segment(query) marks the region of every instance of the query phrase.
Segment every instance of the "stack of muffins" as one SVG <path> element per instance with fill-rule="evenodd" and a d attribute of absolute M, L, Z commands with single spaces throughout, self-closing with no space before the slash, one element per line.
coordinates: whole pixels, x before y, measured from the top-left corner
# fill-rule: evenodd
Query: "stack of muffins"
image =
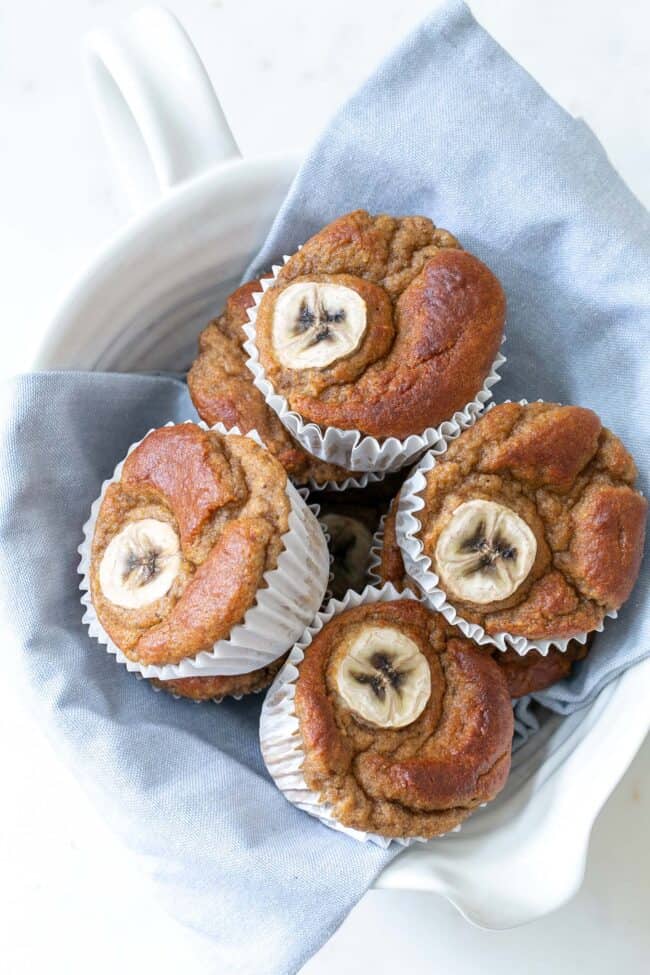
<path fill-rule="evenodd" d="M 269 772 L 289 800 L 334 828 L 379 841 L 435 837 L 451 830 L 500 792 L 509 775 L 513 729 L 512 700 L 562 680 L 588 651 L 592 637 L 629 597 L 639 572 L 645 531 L 646 501 L 635 488 L 636 468 L 627 450 L 590 409 L 544 402 L 487 404 L 501 364 L 506 302 L 502 287 L 490 269 L 424 216 L 398 218 L 355 211 L 326 226 L 269 276 L 240 287 L 200 336 L 199 353 L 188 374 L 188 387 L 201 421 L 160 427 L 132 448 L 94 504 L 81 547 L 85 618 L 91 633 L 130 670 L 178 697 L 215 701 L 270 689 L 261 710 L 261 746 Z"/>

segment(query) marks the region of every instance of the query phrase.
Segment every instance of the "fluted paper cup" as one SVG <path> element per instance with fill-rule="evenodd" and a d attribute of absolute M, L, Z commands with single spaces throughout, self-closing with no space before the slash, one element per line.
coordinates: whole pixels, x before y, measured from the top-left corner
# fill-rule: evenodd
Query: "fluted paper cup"
<path fill-rule="evenodd" d="M 249 323 L 243 326 L 247 339 L 243 346 L 248 355 L 247 365 L 253 376 L 253 382 L 263 395 L 268 406 L 276 413 L 283 424 L 305 450 L 322 460 L 356 471 L 389 472 L 398 470 L 412 462 L 426 450 L 456 436 L 465 428 L 472 425 L 492 396 L 492 387 L 500 380 L 499 369 L 507 359 L 499 352 L 482 386 L 473 400 L 447 420 L 435 427 L 429 427 L 419 434 L 402 439 L 391 437 L 378 439 L 355 429 L 347 430 L 332 426 L 324 429 L 315 423 L 305 421 L 300 414 L 292 410 L 286 398 L 276 392 L 267 377 L 256 344 L 257 309 L 265 292 L 275 284 L 281 265 L 273 265 L 272 276 L 260 280 L 261 291 L 253 295 L 254 305 L 248 309 Z M 290 257 L 284 256 L 284 264 Z"/>
<path fill-rule="evenodd" d="M 589 634 L 583 631 L 567 638 L 530 639 L 504 631 L 489 635 L 482 626 L 464 619 L 457 611 L 441 587 L 438 575 L 433 571 L 431 559 L 425 554 L 420 535 L 422 528 L 420 513 L 424 507 L 422 493 L 426 486 L 426 476 L 435 467 L 438 457 L 443 451 L 426 453 L 411 472 L 401 488 L 396 523 L 397 536 L 404 560 L 406 572 L 421 589 L 425 603 L 442 614 L 448 622 L 458 627 L 465 636 L 482 646 L 491 645 L 503 651 L 513 647 L 521 656 L 533 649 L 546 656 L 552 647 L 564 652 L 573 639 L 584 645 Z M 605 616 L 616 619 L 617 611 L 610 611 Z M 605 623 L 601 621 L 595 632 L 601 632 Z M 527 405 L 528 400 L 520 400 L 520 405 Z"/>
<path fill-rule="evenodd" d="M 429 842 L 423 837 L 390 838 L 344 826 L 334 817 L 331 805 L 320 801 L 319 795 L 308 787 L 302 771 L 305 757 L 298 718 L 295 711 L 295 686 L 299 673 L 298 668 L 315 635 L 336 616 L 349 609 L 362 605 L 417 598 L 408 588 L 401 593 L 389 583 L 381 587 L 367 586 L 360 594 L 350 589 L 342 600 L 333 599 L 316 616 L 299 641 L 293 648 L 270 688 L 263 703 L 260 722 L 260 742 L 262 754 L 268 770 L 275 783 L 289 802 L 321 821 L 324 825 L 343 833 L 360 842 L 371 842 L 386 849 L 392 841 L 406 847 L 415 842 Z M 460 825 L 449 832 L 459 832 Z"/>
<path fill-rule="evenodd" d="M 314 513 L 287 478 L 286 491 L 290 504 L 289 529 L 282 537 L 283 547 L 275 568 L 264 574 L 264 586 L 259 589 L 254 602 L 245 614 L 242 622 L 234 626 L 228 638 L 217 641 L 211 648 L 174 664 L 156 665 L 142 664 L 128 658 L 111 639 L 98 618 L 92 600 L 90 581 L 91 548 L 97 519 L 107 488 L 120 479 L 124 459 L 117 466 L 112 477 L 104 482 L 100 495 L 92 505 L 90 517 L 83 527 L 84 542 L 79 546 L 82 603 L 85 608 L 83 619 L 91 636 L 130 671 L 140 673 L 143 677 L 165 680 L 189 677 L 245 674 L 267 666 L 287 651 L 296 641 L 321 605 L 328 584 L 330 561 L 326 539 Z M 225 436 L 241 435 L 237 427 L 227 430 L 221 423 L 209 428 L 205 423 L 197 423 L 204 430 L 215 430 Z M 260 446 L 264 446 L 256 430 L 245 435 Z M 127 456 L 139 445 L 140 441 L 130 446 Z"/>
<path fill-rule="evenodd" d="M 356 476 L 351 476 L 347 478 L 342 482 L 330 481 L 319 483 L 313 479 L 309 479 L 306 485 L 311 492 L 322 492 L 327 491 L 339 493 L 347 491 L 351 489 L 362 489 L 366 487 L 370 484 L 376 483 L 384 479 L 386 472 L 365 472 Z"/>
<path fill-rule="evenodd" d="M 368 563 L 366 569 L 366 576 L 369 584 L 373 586 L 381 586 L 384 581 L 379 573 L 382 557 L 384 538 L 384 530 L 387 513 L 381 516 L 379 524 L 373 536 L 368 558 Z"/>
<path fill-rule="evenodd" d="M 380 570 L 383 554 L 385 531 L 386 514 L 382 515 L 377 529 L 373 535 L 372 542 L 369 552 L 368 561 L 366 568 L 366 576 L 368 584 L 375 586 L 381 586 L 387 581 L 382 576 Z M 418 584 L 413 579 L 409 579 L 409 583 L 414 592 Z"/>

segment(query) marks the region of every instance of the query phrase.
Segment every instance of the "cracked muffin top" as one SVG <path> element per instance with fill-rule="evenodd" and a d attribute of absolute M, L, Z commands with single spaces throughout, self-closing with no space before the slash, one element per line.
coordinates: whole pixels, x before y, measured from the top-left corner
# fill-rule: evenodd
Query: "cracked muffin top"
<path fill-rule="evenodd" d="M 629 596 L 638 575 L 643 550 L 647 502 L 635 488 L 636 470 L 633 460 L 618 438 L 605 428 L 590 409 L 546 403 L 499 404 L 453 442 L 427 475 L 419 536 L 447 598 L 465 619 L 481 625 L 489 635 L 505 631 L 528 638 L 564 638 L 597 628 L 608 611 L 617 610 Z"/>
<path fill-rule="evenodd" d="M 389 837 L 436 836 L 455 828 L 479 805 L 495 797 L 505 783 L 510 767 L 513 715 L 505 680 L 492 660 L 435 613 L 412 599 L 362 606 L 341 613 L 324 626 L 307 649 L 296 681 L 295 704 L 305 756 L 302 772 L 309 788 L 318 793 L 321 801 L 332 804 L 334 817 L 344 825 Z"/>
<path fill-rule="evenodd" d="M 119 481 L 109 484 L 99 510 L 92 541 L 90 575 L 93 606 L 106 632 L 127 657 L 142 664 L 169 664 L 211 648 L 216 641 L 227 637 L 255 600 L 265 572 L 274 568 L 283 549 L 282 535 L 288 530 L 290 503 L 286 493 L 286 472 L 269 452 L 244 436 L 223 436 L 215 431 L 206 432 L 192 423 L 160 428 L 147 436 L 125 459 Z"/>
<path fill-rule="evenodd" d="M 504 676 L 511 699 L 516 699 L 546 689 L 571 674 L 574 663 L 584 658 L 589 650 L 591 639 L 584 646 L 574 639 L 564 652 L 552 647 L 545 656 L 535 650 L 530 650 L 523 656 L 513 649 L 492 651 L 492 657 Z M 396 516 L 398 499 L 394 499 L 385 520 L 383 538 L 379 564 L 375 570 L 382 582 L 390 582 L 399 590 L 409 587 L 414 592 L 418 591 L 417 585 L 406 573 L 401 551 L 396 536 Z M 483 648 L 481 652 L 488 653 L 487 649 Z"/>
<path fill-rule="evenodd" d="M 505 314 L 505 296 L 497 279 L 484 264 L 462 249 L 454 237 L 424 217 L 372 216 L 360 209 L 337 219 L 311 238 L 284 266 L 258 306 L 256 330 L 260 361 L 271 384 L 304 419 L 326 427 L 355 429 L 378 438 L 393 436 L 404 438 L 447 420 L 476 396 L 488 374 L 501 344 Z"/>
<path fill-rule="evenodd" d="M 261 290 L 260 281 L 254 280 L 240 287 L 228 299 L 222 315 L 208 324 L 199 337 L 199 354 L 189 371 L 187 379 L 190 395 L 201 419 L 211 426 L 221 421 L 228 429 L 237 426 L 243 434 L 255 429 L 271 453 L 278 459 L 289 475 L 296 483 L 303 484 L 311 480 L 320 485 L 330 482 L 341 483 L 352 475 L 347 470 L 320 460 L 305 451 L 291 436 L 272 409 L 266 405 L 263 395 L 253 384 L 253 377 L 246 365 L 246 354 L 241 346 L 245 338 L 242 327 L 248 320 L 247 311 L 253 304 L 253 294 Z"/>

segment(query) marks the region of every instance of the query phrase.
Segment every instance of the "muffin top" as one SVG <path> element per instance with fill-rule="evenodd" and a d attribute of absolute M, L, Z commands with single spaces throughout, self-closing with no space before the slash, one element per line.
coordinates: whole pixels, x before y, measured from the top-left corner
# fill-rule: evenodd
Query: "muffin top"
<path fill-rule="evenodd" d="M 90 577 L 93 606 L 104 629 L 127 657 L 142 664 L 168 665 L 210 649 L 215 642 L 226 637 L 254 603 L 265 572 L 275 567 L 283 546 L 282 536 L 288 529 L 289 503 L 285 470 L 269 452 L 246 437 L 222 435 L 188 423 L 160 428 L 148 435 L 125 459 L 119 481 L 109 484 L 100 507 L 92 541 Z"/>
<path fill-rule="evenodd" d="M 504 676 L 511 698 L 519 698 L 545 689 L 570 675 L 574 663 L 587 655 L 590 640 L 584 645 L 573 639 L 564 652 L 551 647 L 546 655 L 532 649 L 522 656 L 515 649 L 497 650 L 492 653 L 494 660 Z M 390 582 L 398 589 L 410 588 L 417 592 L 417 585 L 406 573 L 401 551 L 396 536 L 396 515 L 398 498 L 391 505 L 385 520 L 382 548 L 380 554 L 380 561 L 376 571 L 382 582 Z M 484 648 L 483 653 L 491 652 Z"/>
<path fill-rule="evenodd" d="M 607 612 L 618 608 L 628 598 L 638 574 L 643 550 L 647 503 L 635 488 L 636 466 L 626 449 L 590 409 L 546 403 L 505 403 L 494 408 L 450 445 L 427 476 L 419 536 L 442 589 L 461 616 L 493 634 L 504 631 L 529 638 L 561 638 L 597 628 Z"/>
<path fill-rule="evenodd" d="M 476 396 L 490 370 L 502 338 L 506 300 L 498 280 L 485 265 L 462 249 L 454 237 L 424 217 L 371 216 L 361 209 L 337 219 L 311 238 L 284 266 L 258 306 L 256 330 L 260 361 L 271 384 L 303 418 L 321 425 L 357 430 L 378 438 L 390 436 L 404 438 L 447 420 Z"/>
<path fill-rule="evenodd" d="M 510 767 L 513 715 L 505 681 L 490 656 L 465 639 L 441 617 L 414 600 L 363 605 L 334 617 L 314 638 L 300 665 L 294 700 L 305 754 L 303 774 L 309 788 L 318 793 L 321 801 L 332 804 L 334 817 L 344 825 L 388 836 L 433 836 L 449 831 L 465 819 L 475 807 L 495 796 L 505 783 Z"/>
<path fill-rule="evenodd" d="M 306 452 L 288 432 L 272 409 L 266 405 L 263 395 L 253 384 L 253 377 L 246 365 L 246 355 L 242 347 L 245 336 L 241 327 L 248 322 L 247 309 L 253 305 L 253 293 L 261 291 L 260 281 L 254 280 L 238 288 L 228 299 L 222 315 L 208 324 L 199 337 L 199 354 L 189 371 L 187 379 L 190 395 L 200 418 L 210 426 L 220 422 L 230 429 L 236 425 L 243 434 L 255 429 L 266 446 L 296 483 L 302 484 L 312 480 L 319 485 L 329 482 L 341 483 L 351 476 L 350 472 L 338 466 L 324 462 Z"/>

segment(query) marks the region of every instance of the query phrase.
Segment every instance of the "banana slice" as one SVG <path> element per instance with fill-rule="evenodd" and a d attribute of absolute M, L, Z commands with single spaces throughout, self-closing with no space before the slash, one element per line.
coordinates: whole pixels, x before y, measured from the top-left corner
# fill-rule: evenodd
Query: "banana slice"
<path fill-rule="evenodd" d="M 536 557 L 537 543 L 534 533 L 521 517 L 508 507 L 488 500 L 476 499 L 462 504 L 454 511 L 450 520 L 439 536 L 435 551 L 435 567 L 445 590 L 460 599 L 479 604 L 501 601 L 513 594 L 529 574 Z"/>
<path fill-rule="evenodd" d="M 329 512 L 321 517 L 331 536 L 331 549 L 334 559 L 332 568 L 333 574 L 332 590 L 335 597 L 340 598 L 350 589 L 362 589 L 366 579 L 366 571 L 372 540 L 372 535 L 364 524 L 355 518 L 342 514 Z"/>
<path fill-rule="evenodd" d="M 173 527 L 165 522 L 149 518 L 130 523 L 111 540 L 104 553 L 99 570 L 99 583 L 105 597 L 114 604 L 129 609 L 135 609 L 145 606 L 162 597 L 169 591 L 180 569 L 182 558 L 178 536 Z"/>
<path fill-rule="evenodd" d="M 277 359 L 283 366 L 293 369 L 322 368 L 354 352 L 359 346 L 366 329 L 366 303 L 357 292 L 345 286 L 329 283 L 298 282 L 283 289 L 276 302 L 273 316 L 272 339 Z"/>
<path fill-rule="evenodd" d="M 336 680 L 338 693 L 348 707 L 366 723 L 381 728 L 401 728 L 414 722 L 425 708 L 431 692 L 431 676 L 428 662 L 414 641 L 393 627 L 367 626 L 353 640 L 339 668 Z"/>

